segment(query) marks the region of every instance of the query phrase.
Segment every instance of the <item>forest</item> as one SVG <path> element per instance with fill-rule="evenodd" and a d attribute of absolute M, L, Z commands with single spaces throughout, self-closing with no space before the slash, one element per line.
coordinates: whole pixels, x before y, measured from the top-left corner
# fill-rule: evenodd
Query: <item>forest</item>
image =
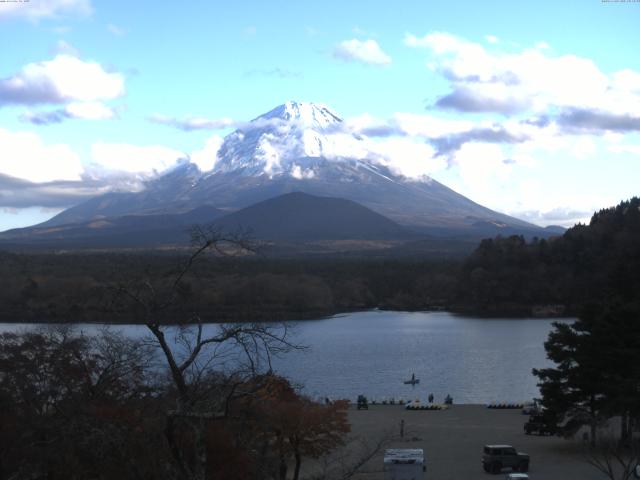
<path fill-rule="evenodd" d="M 209 322 L 244 321 L 266 321 L 315 318 L 339 312 L 376 308 L 402 310 L 442 309 L 475 315 L 520 316 L 543 315 L 549 316 L 578 315 L 584 303 L 613 296 L 631 298 L 640 287 L 640 199 L 635 198 L 594 214 L 589 225 L 578 224 L 557 238 L 525 240 L 521 235 L 483 240 L 470 256 L 461 260 L 402 256 L 397 258 L 337 257 L 306 257 L 274 258 L 258 254 L 237 256 L 206 255 L 193 269 L 194 274 L 184 286 L 184 294 Z M 116 288 L 134 278 L 146 277 L 161 282 L 182 266 L 187 255 L 169 252 L 28 253 L 0 252 L 0 320 L 32 322 L 106 322 L 123 323 L 136 321 L 125 315 L 115 316 L 109 306 Z M 169 310 L 165 314 L 168 323 L 177 312 Z"/>
<path fill-rule="evenodd" d="M 209 322 L 274 320 L 315 318 L 339 312 L 376 308 L 411 310 L 444 306 L 453 297 L 458 265 L 454 263 L 420 259 L 326 259 L 272 259 L 264 257 L 226 258 L 207 256 L 194 266 L 194 274 L 187 286 L 190 301 Z M 186 261 L 183 255 L 150 253 L 144 254 L 106 253 L 24 254 L 4 253 L 0 262 L 0 319 L 4 321 L 48 322 L 105 322 L 124 323 L 136 320 L 125 316 L 115 317 L 109 309 L 113 289 L 133 278 L 147 277 L 159 281 L 169 276 Z M 171 312 L 167 312 L 167 321 L 171 321 Z"/>
<path fill-rule="evenodd" d="M 640 289 L 640 199 L 635 197 L 614 207 L 595 212 L 589 225 L 579 224 L 566 231 L 563 236 L 548 240 L 535 240 L 528 242 L 517 236 L 484 240 L 462 266 L 458 279 L 458 300 L 463 307 L 473 312 L 498 313 L 534 305 L 561 305 L 567 314 L 578 315 L 585 305 L 618 299 L 622 301 L 636 300 Z"/>

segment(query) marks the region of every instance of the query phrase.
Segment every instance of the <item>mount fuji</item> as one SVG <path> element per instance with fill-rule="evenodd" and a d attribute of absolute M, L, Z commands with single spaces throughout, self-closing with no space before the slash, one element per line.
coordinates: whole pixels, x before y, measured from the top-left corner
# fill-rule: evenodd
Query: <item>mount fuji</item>
<path fill-rule="evenodd" d="M 340 116 L 328 107 L 314 103 L 289 101 L 243 125 L 225 137 L 212 170 L 203 172 L 186 158 L 171 170 L 145 184 L 145 188 L 138 192 L 111 192 L 94 198 L 72 207 L 36 227 L 39 231 L 70 224 L 78 224 L 117 217 L 136 215 L 180 215 L 205 206 L 230 214 L 260 202 L 294 192 L 302 192 L 314 196 L 338 198 L 357 203 L 415 233 L 443 236 L 492 236 L 498 234 L 522 233 L 528 235 L 549 236 L 543 228 L 486 208 L 459 194 L 429 177 L 417 179 L 403 176 L 371 148 L 372 143 L 368 138 L 349 132 Z M 21 237 L 25 238 L 26 230 L 21 228 Z"/>

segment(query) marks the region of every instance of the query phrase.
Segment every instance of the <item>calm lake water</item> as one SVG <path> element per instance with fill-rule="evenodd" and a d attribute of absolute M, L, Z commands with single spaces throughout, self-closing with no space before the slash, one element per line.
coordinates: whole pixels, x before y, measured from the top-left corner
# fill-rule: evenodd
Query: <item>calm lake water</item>
<path fill-rule="evenodd" d="M 531 369 L 548 366 L 543 345 L 555 319 L 490 319 L 457 316 L 447 312 L 404 312 L 370 311 L 340 315 L 324 319 L 296 323 L 292 341 L 309 347 L 304 351 L 292 352 L 274 361 L 274 369 L 303 387 L 303 391 L 312 397 L 349 398 L 354 400 L 359 393 L 378 400 L 391 398 L 409 400 L 419 398 L 424 402 L 429 393 L 433 393 L 437 402 L 442 402 L 446 394 L 450 394 L 457 403 L 524 402 L 540 395 Z M 130 336 L 139 337 L 146 334 L 145 327 L 137 325 L 112 326 Z M 0 332 L 24 328 L 25 324 L 0 324 Z M 404 385 L 403 381 L 411 377 L 413 372 L 420 381 L 417 386 Z M 99 326 L 82 324 L 77 326 L 86 334 L 96 330 Z"/>

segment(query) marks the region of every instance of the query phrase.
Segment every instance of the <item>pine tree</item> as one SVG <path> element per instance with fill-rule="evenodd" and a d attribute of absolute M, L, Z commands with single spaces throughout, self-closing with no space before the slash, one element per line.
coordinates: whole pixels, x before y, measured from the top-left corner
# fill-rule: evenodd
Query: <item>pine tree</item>
<path fill-rule="evenodd" d="M 566 433 L 575 433 L 582 425 L 589 425 L 591 430 L 591 444 L 595 445 L 597 423 L 618 415 L 622 420 L 621 439 L 624 443 L 629 437 L 632 420 L 640 416 L 640 310 L 637 303 L 629 303 L 593 306 L 586 308 L 580 319 L 572 324 L 556 323 L 545 345 L 547 357 L 556 364 L 556 368 L 534 369 L 534 375 L 539 377 L 543 405 L 556 422 L 565 424 Z"/>

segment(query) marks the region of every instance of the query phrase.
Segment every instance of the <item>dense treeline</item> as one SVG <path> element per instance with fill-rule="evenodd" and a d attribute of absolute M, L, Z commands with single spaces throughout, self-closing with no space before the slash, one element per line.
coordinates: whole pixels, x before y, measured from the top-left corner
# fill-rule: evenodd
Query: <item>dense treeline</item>
<path fill-rule="evenodd" d="M 185 288 L 185 293 L 207 321 L 280 320 L 290 318 L 310 318 L 342 311 L 376 308 L 405 309 L 420 309 L 447 305 L 454 292 L 459 264 L 420 259 L 308 259 L 228 258 L 207 257 L 194 267 L 194 277 Z M 175 254 L 70 253 L 29 255 L 3 253 L 0 263 L 0 319 L 4 321 L 95 321 L 128 322 L 134 320 L 126 316 L 115 318 L 109 307 L 114 287 L 133 278 L 147 277 L 155 280 L 167 278 L 185 259 Z M 168 322 L 176 311 L 166 311 Z"/>
<path fill-rule="evenodd" d="M 603 298 L 632 298 L 640 288 L 640 199 L 634 198 L 615 207 L 597 212 L 588 225 L 576 225 L 560 237 L 527 241 L 521 235 L 484 240 L 464 262 L 418 257 L 386 258 L 347 257 L 277 258 L 253 256 L 231 258 L 207 257 L 193 269 L 198 278 L 188 285 L 185 293 L 209 321 L 275 320 L 316 317 L 342 311 L 376 308 L 406 310 L 441 308 L 474 314 L 501 315 L 577 315 L 585 303 Z M 141 276 L 157 279 L 167 277 L 185 259 L 177 253 L 89 253 L 33 254 L 0 253 L 0 321 L 94 321 L 127 322 L 132 318 L 114 318 L 108 307 L 114 286 Z M 167 311 L 167 322 L 177 312 Z"/>
<path fill-rule="evenodd" d="M 463 266 L 458 287 L 457 301 L 463 308 L 477 312 L 491 312 L 526 311 L 536 305 L 561 305 L 565 313 L 576 314 L 588 303 L 616 298 L 624 301 L 637 297 L 640 290 L 640 199 L 634 198 L 611 208 L 602 210 L 594 214 L 589 225 L 577 225 L 558 238 L 534 240 L 528 243 L 520 236 L 484 240 Z"/>
<path fill-rule="evenodd" d="M 563 294 L 579 307 L 579 319 L 571 324 L 556 322 L 545 345 L 548 358 L 554 362 L 554 367 L 533 370 L 538 378 L 545 414 L 550 422 L 562 425 L 565 434 L 573 434 L 583 426 L 588 426 L 591 446 L 595 448 L 602 444 L 607 461 L 593 464 L 611 478 L 610 462 L 614 458 L 628 477 L 640 458 L 640 444 L 633 434 L 640 420 L 640 199 L 634 198 L 613 208 L 600 211 L 594 215 L 589 226 L 579 226 L 570 230 L 561 238 L 550 244 L 546 250 L 547 266 L 553 262 L 575 280 L 575 285 Z M 597 438 L 598 427 L 616 418 L 620 423 L 619 438 L 612 443 L 610 438 Z M 534 263 L 541 261 L 540 248 L 529 247 Z"/>

